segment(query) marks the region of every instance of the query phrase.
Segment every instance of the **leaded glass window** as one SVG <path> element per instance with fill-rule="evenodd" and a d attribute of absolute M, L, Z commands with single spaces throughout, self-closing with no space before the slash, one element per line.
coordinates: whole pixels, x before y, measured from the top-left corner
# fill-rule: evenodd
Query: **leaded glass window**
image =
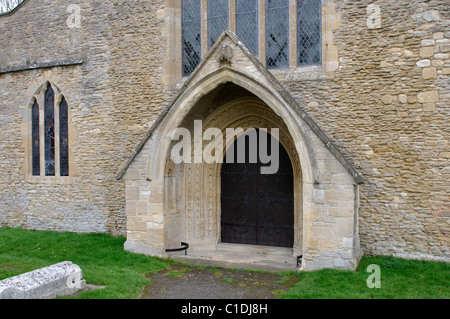
<path fill-rule="evenodd" d="M 182 70 L 183 76 L 189 75 L 197 66 L 201 60 L 201 4 L 200 0 L 183 0 L 182 3 Z"/>
<path fill-rule="evenodd" d="M 64 97 L 63 97 L 60 103 L 59 112 L 59 124 L 60 132 L 59 136 L 60 144 L 60 176 L 69 176 L 69 166 L 68 147 L 69 143 L 68 136 L 68 106 L 66 101 Z"/>
<path fill-rule="evenodd" d="M 298 57 L 298 66 L 311 65 L 316 65 L 321 63 L 322 38 L 321 35 L 321 0 L 298 0 L 297 13 L 298 26 L 297 31 Z"/>
<path fill-rule="evenodd" d="M 32 102 L 31 109 L 31 126 L 30 136 L 31 140 L 30 151 L 30 161 L 31 159 L 30 172 L 31 176 L 69 176 L 69 111 L 67 101 L 58 88 L 53 84 L 47 82 L 37 90 Z"/>
<path fill-rule="evenodd" d="M 232 0 L 182 0 L 182 76 L 190 75 L 200 62 L 203 56 L 217 41 L 219 36 L 227 29 L 235 32 L 244 45 L 257 57 L 264 59 L 263 64 L 269 69 L 276 69 L 292 67 L 301 67 L 322 64 L 322 0 L 263 0 Z"/>
<path fill-rule="evenodd" d="M 238 36 L 249 50 L 255 55 L 259 54 L 258 53 L 258 0 L 236 0 L 236 31 Z"/>
<path fill-rule="evenodd" d="M 47 90 L 45 91 L 44 114 L 45 125 L 44 130 L 45 154 L 45 176 L 55 176 L 55 134 L 54 111 L 54 91 L 51 85 L 52 84 L 48 84 Z"/>
<path fill-rule="evenodd" d="M 266 3 L 266 68 L 274 68 L 289 67 L 289 0 L 267 0 Z"/>
<path fill-rule="evenodd" d="M 32 128 L 31 126 L 32 148 L 32 176 L 40 176 L 40 131 L 39 127 L 40 125 L 39 106 L 35 98 L 32 107 L 32 118 L 31 122 Z"/>
<path fill-rule="evenodd" d="M 208 48 L 212 47 L 222 33 L 228 29 L 229 23 L 229 5 L 228 0 L 208 0 Z"/>

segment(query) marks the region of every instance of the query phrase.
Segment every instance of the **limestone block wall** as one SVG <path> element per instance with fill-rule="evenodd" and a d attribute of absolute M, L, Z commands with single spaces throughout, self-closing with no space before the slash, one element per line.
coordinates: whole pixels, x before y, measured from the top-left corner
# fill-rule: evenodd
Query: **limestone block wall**
<path fill-rule="evenodd" d="M 25 2 L 14 14 L 0 16 L 0 29 L 4 35 L 0 39 L 0 161 L 0 226 L 74 231 L 79 232 L 105 232 L 124 235 L 126 227 L 125 210 L 125 184 L 115 179 L 116 172 L 131 154 L 136 144 L 145 134 L 149 123 L 155 119 L 173 92 L 163 90 L 160 78 L 162 67 L 160 61 L 164 54 L 165 42 L 161 36 L 160 7 L 164 1 L 143 1 L 139 3 L 108 1 L 72 1 L 66 4 L 60 1 L 34 0 Z M 51 81 L 61 89 L 69 104 L 69 120 L 74 129 L 70 134 L 70 148 L 77 171 L 70 172 L 70 181 L 60 182 L 45 181 L 30 183 L 26 181 L 27 149 L 25 130 L 30 124 L 27 120 L 28 107 L 35 91 L 44 81 Z M 68 8 L 69 4 L 80 7 L 80 22 L 78 27 L 69 27 L 72 13 Z"/>
<path fill-rule="evenodd" d="M 449 106 L 450 90 L 448 74 L 449 63 L 450 19 L 448 1 L 335 1 L 336 12 L 340 15 L 341 25 L 333 31 L 334 42 L 338 48 L 339 65 L 333 76 L 327 80 L 309 81 L 282 81 L 346 155 L 364 176 L 366 182 L 360 189 L 359 231 L 362 251 L 366 254 L 392 254 L 404 257 L 450 260 L 449 193 L 450 186 L 449 155 Z M 367 6 L 373 3 L 379 5 L 381 16 L 380 27 L 369 29 L 367 25 Z"/>
<path fill-rule="evenodd" d="M 126 182 L 126 218 L 127 240 L 125 244 L 125 249 L 135 252 L 156 256 L 162 256 L 164 244 L 164 213 L 161 213 L 162 209 L 161 191 L 158 192 L 157 186 L 163 182 L 149 181 L 147 177 L 148 158 L 151 154 L 152 144 L 150 140 L 143 148 L 131 166 L 123 177 Z"/>
<path fill-rule="evenodd" d="M 171 13 L 175 7 L 173 0 L 135 1 L 99 1 L 75 0 L 69 2 L 81 8 L 80 28 L 68 28 L 68 4 L 53 0 L 29 0 L 12 15 L 0 16 L 0 29 L 5 36 L 0 37 L 0 201 L 0 226 L 79 231 L 99 231 L 125 235 L 126 223 L 125 205 L 126 197 L 125 182 L 116 180 L 116 173 L 129 157 L 152 123 L 175 94 L 175 89 L 183 83 L 168 66 L 174 65 L 179 47 L 171 36 L 177 32 L 179 23 Z M 362 251 L 367 254 L 392 254 L 405 257 L 449 260 L 450 223 L 449 218 L 450 148 L 448 144 L 450 50 L 449 8 L 447 0 L 377 1 L 347 1 L 327 0 L 323 2 L 324 39 L 327 44 L 325 71 L 279 70 L 273 72 L 279 81 L 308 112 L 364 177 L 366 183 L 360 187 L 359 232 Z M 23 134 L 27 109 L 35 89 L 46 80 L 54 81 L 68 100 L 71 125 L 75 127 L 72 151 L 77 171 L 69 184 L 27 183 L 23 170 L 27 154 Z M 380 7 L 379 25 L 368 26 L 369 15 L 367 9 L 372 3 Z M 333 213 L 333 206 L 320 205 L 314 209 Z M 326 189 L 316 189 L 317 195 L 327 197 Z M 83 60 L 80 64 L 64 66 L 67 62 Z M 54 65 L 50 67 L 32 69 L 33 65 Z M 21 68 L 25 70 L 13 72 L 9 70 Z"/>

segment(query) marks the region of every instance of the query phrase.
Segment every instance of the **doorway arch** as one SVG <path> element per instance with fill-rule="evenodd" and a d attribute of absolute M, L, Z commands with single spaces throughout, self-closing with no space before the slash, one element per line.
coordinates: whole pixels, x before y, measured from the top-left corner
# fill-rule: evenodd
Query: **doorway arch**
<path fill-rule="evenodd" d="M 178 246 L 181 238 L 190 244 L 189 250 L 192 254 L 207 250 L 212 253 L 205 256 L 206 260 L 216 260 L 220 243 L 220 222 L 221 218 L 220 195 L 220 180 L 221 164 L 211 163 L 174 164 L 170 159 L 173 146 L 171 135 L 178 128 L 188 128 L 193 134 L 192 122 L 201 119 L 204 128 L 218 128 L 223 131 L 226 127 L 259 128 L 281 127 L 279 139 L 290 157 L 294 174 L 294 248 L 272 248 L 273 255 L 272 264 L 280 260 L 278 250 L 291 255 L 288 263 L 292 263 L 292 258 L 303 254 L 302 269 L 318 269 L 326 267 L 354 269 L 360 257 L 357 217 L 359 205 L 358 184 L 363 182 L 362 177 L 298 102 L 242 45 L 234 35 L 226 31 L 195 71 L 184 83 L 174 98 L 152 125 L 148 132 L 118 175 L 118 179 L 124 178 L 126 184 L 127 206 L 127 240 L 124 245 L 127 250 L 158 256 L 166 256 L 166 249 Z M 222 104 L 216 105 L 201 103 L 203 99 L 213 97 L 227 82 L 248 92 L 244 99 L 227 99 L 231 91 L 221 92 Z M 236 245 L 247 246 L 240 256 L 250 263 L 249 252 L 259 255 L 265 264 L 269 256 L 256 245 Z M 237 112 L 230 112 L 231 105 L 237 108 L 241 102 L 245 105 Z M 233 55 L 224 55 L 230 48 Z M 224 151 L 231 145 L 227 141 Z"/>
<path fill-rule="evenodd" d="M 166 243 L 173 245 L 182 241 L 188 242 L 192 248 L 199 247 L 213 249 L 218 244 L 226 242 L 222 238 L 222 215 L 221 198 L 222 190 L 221 177 L 222 169 L 225 163 L 183 163 L 178 169 L 169 161 L 166 165 L 166 171 L 178 172 L 177 176 L 167 176 L 166 181 L 177 181 L 179 186 L 175 186 L 179 193 L 179 203 L 175 205 L 166 202 Z M 250 129 L 266 129 L 270 133 L 273 128 L 278 129 L 278 141 L 280 148 L 284 151 L 285 161 L 289 163 L 292 176 L 291 216 L 290 227 L 292 231 L 288 242 L 282 245 L 274 243 L 261 242 L 260 245 L 287 247 L 291 248 L 291 255 L 301 255 L 303 230 L 302 225 L 302 172 L 295 144 L 282 118 L 276 115 L 270 107 L 257 97 L 247 92 L 247 96 L 234 99 L 225 103 L 205 116 L 203 120 L 203 132 L 210 128 L 219 128 L 226 135 L 227 128 L 238 128 L 242 130 L 231 140 L 226 139 L 222 146 L 224 155 L 229 150 L 232 144 Z M 195 116 L 191 118 L 186 118 L 181 126 L 188 127 L 193 118 L 199 118 Z M 262 231 L 274 231 L 274 226 L 270 229 L 264 229 L 264 219 L 262 219 Z M 198 110 L 194 108 L 193 113 L 199 115 Z M 277 232 L 282 224 L 278 223 Z M 166 185 L 165 189 L 174 188 Z M 214 143 L 222 143 L 214 139 Z M 170 206 L 176 207 L 171 211 Z M 204 146 L 210 142 L 204 142 Z M 167 168 L 172 165 L 172 169 Z"/>
<path fill-rule="evenodd" d="M 275 137 L 260 129 L 250 129 L 230 146 L 224 158 L 220 174 L 221 182 L 221 242 L 230 243 L 285 247 L 293 248 L 294 240 L 294 190 L 293 169 L 288 153 Z M 266 155 L 270 155 L 270 162 L 275 161 L 276 168 L 272 174 L 264 174 L 262 168 L 267 164 L 262 161 Z"/>

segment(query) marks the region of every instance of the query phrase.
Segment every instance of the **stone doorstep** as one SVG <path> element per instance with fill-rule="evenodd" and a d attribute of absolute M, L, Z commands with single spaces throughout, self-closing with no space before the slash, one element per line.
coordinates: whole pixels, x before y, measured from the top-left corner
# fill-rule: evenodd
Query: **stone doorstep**
<path fill-rule="evenodd" d="M 178 252 L 168 253 L 169 258 L 181 262 L 230 268 L 239 268 L 253 270 L 280 271 L 297 271 L 300 269 L 297 265 L 297 259 L 293 254 L 291 248 L 261 246 L 236 244 L 218 243 L 215 248 L 189 248 L 185 256 L 184 251 Z"/>
<path fill-rule="evenodd" d="M 64 296 L 71 295 L 86 287 L 86 282 L 82 278 L 82 272 L 80 267 L 69 261 L 65 261 L 57 264 L 42 268 L 26 273 L 5 279 L 0 281 L 0 299 L 45 299 L 54 298 L 58 296 Z"/>

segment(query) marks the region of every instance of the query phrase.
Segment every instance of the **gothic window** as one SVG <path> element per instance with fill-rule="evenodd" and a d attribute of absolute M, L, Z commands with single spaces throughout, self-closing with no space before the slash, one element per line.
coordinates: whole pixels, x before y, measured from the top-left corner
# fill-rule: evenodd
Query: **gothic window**
<path fill-rule="evenodd" d="M 201 8 L 199 0 L 182 0 L 182 54 L 183 66 L 182 70 L 183 76 L 189 75 L 200 62 L 201 58 Z"/>
<path fill-rule="evenodd" d="M 32 176 L 69 176 L 69 135 L 68 112 L 68 105 L 65 98 L 53 84 L 47 82 L 35 95 L 31 108 L 31 170 Z"/>
<path fill-rule="evenodd" d="M 229 23 L 228 25 L 229 15 L 229 7 L 228 0 L 209 0 L 208 3 L 208 48 L 212 47 L 217 39 L 222 33 L 228 29 Z"/>
<path fill-rule="evenodd" d="M 243 42 L 246 46 L 254 55 L 258 54 L 258 0 L 236 0 L 236 32 L 238 36 Z"/>

